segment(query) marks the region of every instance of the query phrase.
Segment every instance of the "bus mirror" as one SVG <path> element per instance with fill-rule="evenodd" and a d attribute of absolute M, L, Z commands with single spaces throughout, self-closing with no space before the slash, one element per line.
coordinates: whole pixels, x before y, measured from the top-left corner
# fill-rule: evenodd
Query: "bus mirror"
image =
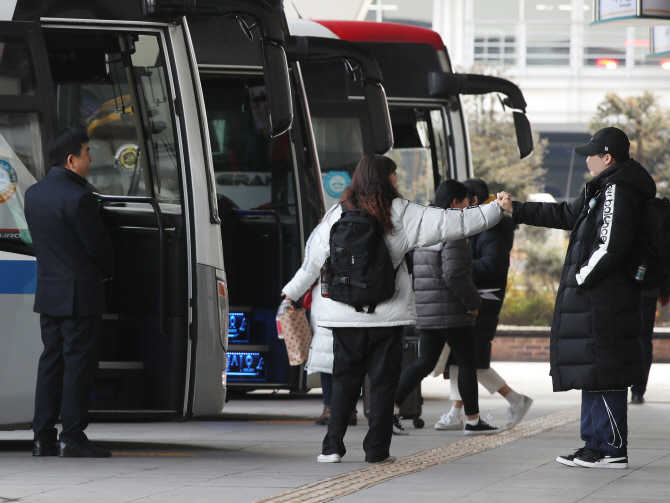
<path fill-rule="evenodd" d="M 533 135 L 531 125 L 526 115 L 523 113 L 514 111 L 513 114 L 515 128 L 520 157 L 522 160 L 528 157 L 533 153 L 534 143 Z"/>
<path fill-rule="evenodd" d="M 240 25 L 250 39 L 253 30 L 257 28 L 261 31 L 261 46 L 264 68 L 270 129 L 271 136 L 281 135 L 292 126 L 292 105 L 286 56 L 283 47 L 286 39 L 279 19 L 270 6 L 263 0 L 191 0 L 142 0 L 143 11 L 146 16 L 173 18 L 183 16 L 236 16 Z M 250 24 L 243 20 L 239 15 L 250 16 L 254 22 Z"/>
<path fill-rule="evenodd" d="M 504 105 L 512 109 L 520 156 L 522 160 L 532 154 L 534 143 L 530 122 L 525 114 L 527 104 L 519 87 L 508 80 L 497 77 L 474 74 L 461 74 L 438 72 L 430 72 L 429 77 L 429 94 L 434 97 L 445 98 L 455 95 L 482 95 L 497 92 L 505 95 Z"/>
<path fill-rule="evenodd" d="M 373 145 L 375 153 L 382 155 L 389 151 L 393 146 L 393 137 L 390 116 L 385 92 L 383 87 L 380 83 L 372 81 L 365 81 L 364 89 L 364 93 L 369 121 L 370 121 L 373 139 Z"/>
<path fill-rule="evenodd" d="M 278 136 L 286 132 L 291 126 L 293 117 L 292 110 L 291 90 L 290 88 L 286 55 L 282 47 L 262 38 L 261 43 L 263 57 L 269 119 L 272 137 Z"/>
<path fill-rule="evenodd" d="M 350 72 L 355 78 L 359 71 L 362 78 L 367 114 L 373 138 L 373 147 L 376 154 L 383 154 L 389 151 L 393 145 L 393 135 L 386 96 L 382 83 L 382 74 L 374 57 L 367 49 L 353 42 L 342 40 L 321 37 L 301 36 L 289 36 L 286 41 L 286 51 L 289 61 L 316 63 L 343 60 Z"/>

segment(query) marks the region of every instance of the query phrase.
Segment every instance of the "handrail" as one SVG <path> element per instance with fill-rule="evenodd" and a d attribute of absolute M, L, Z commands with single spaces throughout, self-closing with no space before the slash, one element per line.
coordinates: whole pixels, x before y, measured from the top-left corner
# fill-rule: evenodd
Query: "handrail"
<path fill-rule="evenodd" d="M 235 210 L 237 215 L 245 215 L 272 216 L 277 224 L 279 247 L 278 259 L 279 267 L 278 271 L 279 285 L 279 290 L 280 292 L 284 285 L 283 280 L 283 255 L 284 243 L 281 219 L 279 213 L 274 210 Z"/>
<path fill-rule="evenodd" d="M 163 223 L 162 212 L 158 203 L 154 198 L 147 197 L 119 196 L 98 195 L 99 201 L 139 203 L 151 205 L 156 216 L 159 236 L 159 269 L 158 288 L 159 296 L 158 300 L 159 308 L 159 332 L 161 337 L 167 338 L 165 327 L 165 301 L 164 288 L 165 266 L 164 254 L 165 242 L 165 231 Z"/>

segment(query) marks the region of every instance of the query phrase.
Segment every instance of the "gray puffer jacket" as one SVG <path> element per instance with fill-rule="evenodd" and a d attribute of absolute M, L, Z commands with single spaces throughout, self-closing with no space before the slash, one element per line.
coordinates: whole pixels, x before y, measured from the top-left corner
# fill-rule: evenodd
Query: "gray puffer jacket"
<path fill-rule="evenodd" d="M 475 325 L 475 318 L 467 312 L 477 310 L 481 304 L 481 298 L 472 280 L 472 257 L 467 238 L 415 250 L 413 268 L 415 297 L 417 316 L 417 329 L 434 329 Z"/>

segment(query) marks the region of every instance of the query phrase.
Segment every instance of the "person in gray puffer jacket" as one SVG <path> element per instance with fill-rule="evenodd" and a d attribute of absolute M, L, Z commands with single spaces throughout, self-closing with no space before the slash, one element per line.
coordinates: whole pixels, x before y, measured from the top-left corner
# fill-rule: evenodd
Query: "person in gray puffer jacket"
<path fill-rule="evenodd" d="M 474 333 L 475 318 L 482 301 L 472 278 L 472 257 L 468 240 L 466 238 L 415 250 L 413 260 L 413 267 L 417 328 L 419 332 L 419 358 L 402 372 L 395 400 L 394 434 L 408 434 L 402 426 L 399 415 L 399 408 L 411 392 L 434 369 L 446 342 L 460 365 L 458 384 L 464 405 L 467 422 L 464 435 L 496 434 L 503 430 L 486 423 L 479 418 L 476 339 Z M 449 180 L 442 183 L 436 191 L 435 206 L 445 208 L 466 208 L 469 204 L 467 188 L 461 183 L 454 180 Z"/>

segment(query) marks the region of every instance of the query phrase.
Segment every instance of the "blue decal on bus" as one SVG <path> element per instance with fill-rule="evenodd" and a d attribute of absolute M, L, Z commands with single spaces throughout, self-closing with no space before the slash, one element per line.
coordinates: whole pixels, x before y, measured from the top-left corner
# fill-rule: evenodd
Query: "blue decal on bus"
<path fill-rule="evenodd" d="M 229 331 L 228 333 L 229 341 L 237 343 L 242 342 L 248 342 L 249 334 L 246 315 L 240 312 L 229 312 Z"/>
<path fill-rule="evenodd" d="M 324 189 L 329 196 L 335 198 L 339 198 L 351 182 L 351 178 L 348 172 L 344 171 L 329 171 L 324 178 Z"/>
<path fill-rule="evenodd" d="M 253 352 L 243 352 L 229 351 L 227 354 L 227 375 L 229 380 L 241 380 L 239 379 L 258 381 L 264 381 L 266 378 L 266 371 L 265 358 L 261 353 Z"/>
<path fill-rule="evenodd" d="M 0 294 L 35 294 L 36 288 L 37 265 L 36 261 L 28 260 L 21 260 L 17 261 L 9 260 L 0 260 Z"/>

